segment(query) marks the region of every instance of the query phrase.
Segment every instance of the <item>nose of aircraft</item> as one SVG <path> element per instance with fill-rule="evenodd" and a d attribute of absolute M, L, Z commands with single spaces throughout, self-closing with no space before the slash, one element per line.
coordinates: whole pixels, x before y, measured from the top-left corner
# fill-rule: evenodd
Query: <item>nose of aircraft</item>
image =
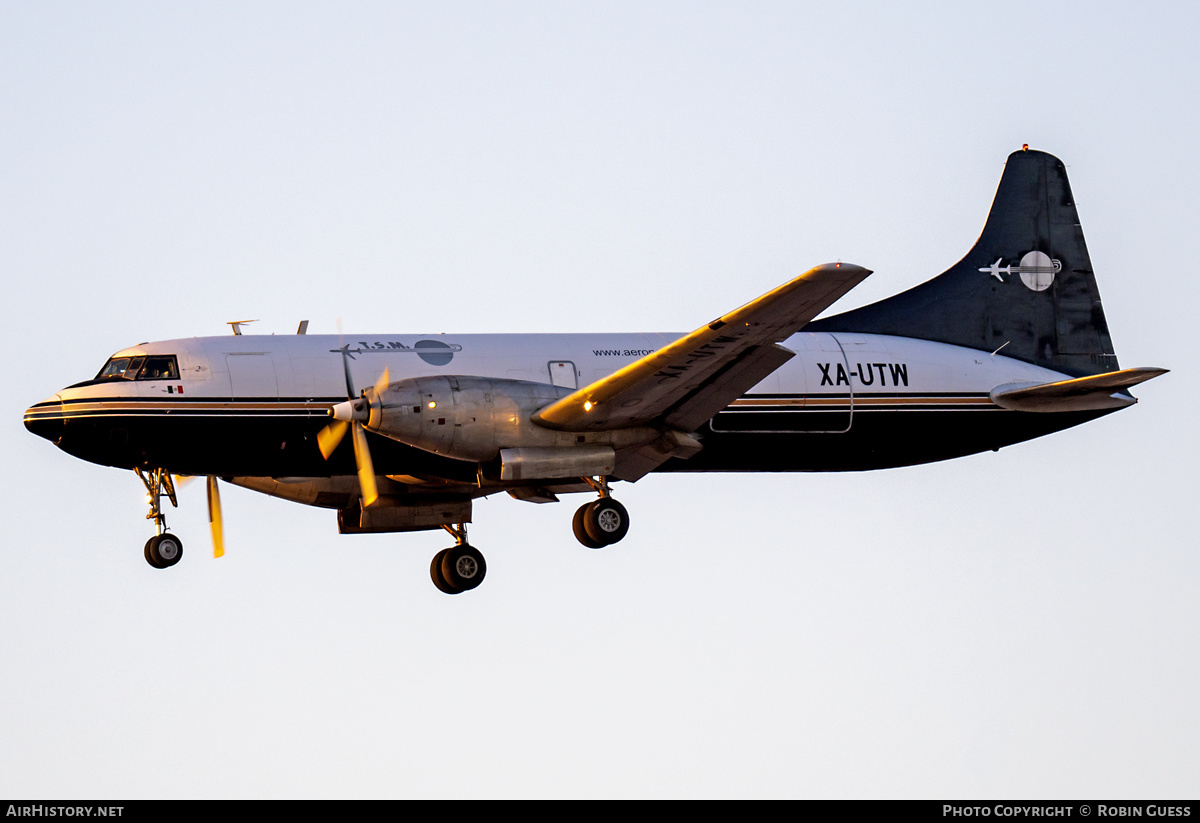
<path fill-rule="evenodd" d="M 24 418 L 24 424 L 29 431 L 52 442 L 57 445 L 61 440 L 65 426 L 61 401 L 58 394 L 51 398 L 36 404 L 25 411 Z"/>

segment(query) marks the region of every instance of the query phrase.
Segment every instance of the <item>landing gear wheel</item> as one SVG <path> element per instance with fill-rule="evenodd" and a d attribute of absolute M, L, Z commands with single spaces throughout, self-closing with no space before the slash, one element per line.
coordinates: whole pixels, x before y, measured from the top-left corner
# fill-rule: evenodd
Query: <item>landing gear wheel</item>
<path fill-rule="evenodd" d="M 165 533 L 151 538 L 145 545 L 144 554 L 145 558 L 150 565 L 157 569 L 165 569 L 178 563 L 183 553 L 183 545 L 181 540 L 173 534 Z"/>
<path fill-rule="evenodd" d="M 592 540 L 606 546 L 618 542 L 626 536 L 629 528 L 629 519 L 627 511 L 623 505 L 611 498 L 601 498 L 588 506 L 583 518 L 585 531 Z"/>
<path fill-rule="evenodd" d="M 446 581 L 442 574 L 441 569 L 442 562 L 446 555 L 451 550 L 445 549 L 435 554 L 431 562 L 430 571 L 431 578 L 435 586 L 444 593 L 449 594 L 456 594 L 461 592 L 461 589 L 452 588 Z"/>
<path fill-rule="evenodd" d="M 469 545 L 464 543 L 447 550 L 443 553 L 440 569 L 441 575 L 445 583 L 457 593 L 473 589 L 483 581 L 486 573 L 486 563 L 481 552 Z"/>
<path fill-rule="evenodd" d="M 602 548 L 606 543 L 595 541 L 588 533 L 585 526 L 588 510 L 593 506 L 595 501 L 582 505 L 576 512 L 573 519 L 573 531 L 578 541 L 587 548 L 594 549 Z"/>
<path fill-rule="evenodd" d="M 156 539 L 156 537 L 151 537 L 146 543 L 144 549 L 144 555 L 146 562 L 154 568 L 159 569 L 164 568 L 155 561 L 154 556 L 151 552 L 151 545 Z"/>

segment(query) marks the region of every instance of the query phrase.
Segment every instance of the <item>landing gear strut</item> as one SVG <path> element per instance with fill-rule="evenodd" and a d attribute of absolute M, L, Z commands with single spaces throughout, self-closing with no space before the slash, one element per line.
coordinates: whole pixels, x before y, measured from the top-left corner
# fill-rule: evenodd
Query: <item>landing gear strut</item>
<path fill-rule="evenodd" d="M 167 497 L 174 508 L 178 505 L 173 481 L 169 473 L 160 468 L 151 469 L 147 475 L 140 467 L 134 470 L 147 489 L 150 511 L 146 517 L 155 521 L 157 534 L 145 543 L 144 557 L 151 566 L 157 569 L 164 569 L 174 565 L 181 559 L 183 552 L 183 543 L 177 536 L 167 533 L 166 518 L 161 506 L 161 498 Z"/>
<path fill-rule="evenodd" d="M 580 543 L 589 548 L 595 549 L 616 543 L 625 537 L 629 528 L 629 516 L 624 506 L 610 496 L 607 478 L 602 477 L 598 479 L 584 478 L 600 495 L 600 499 L 583 505 L 576 512 L 573 519 L 573 530 Z"/>
<path fill-rule="evenodd" d="M 476 588 L 484 579 L 486 572 L 486 563 L 481 552 L 468 544 L 465 524 L 446 525 L 442 527 L 456 539 L 456 546 L 437 552 L 431 563 L 430 572 L 434 585 L 443 592 L 449 594 L 457 594 Z"/>

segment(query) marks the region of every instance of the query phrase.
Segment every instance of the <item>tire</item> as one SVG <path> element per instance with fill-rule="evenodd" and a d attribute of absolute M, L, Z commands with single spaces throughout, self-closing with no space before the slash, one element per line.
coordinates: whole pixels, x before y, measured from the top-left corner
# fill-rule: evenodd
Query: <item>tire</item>
<path fill-rule="evenodd" d="M 183 555 L 183 543 L 176 535 L 165 533 L 150 539 L 146 545 L 145 553 L 147 561 L 155 568 L 164 569 L 172 566 L 179 562 Z"/>
<path fill-rule="evenodd" d="M 453 588 L 447 583 L 441 572 L 441 565 L 443 560 L 449 549 L 437 552 L 431 561 L 430 570 L 430 576 L 435 586 L 444 593 L 449 594 L 458 594 L 462 590 Z"/>
<path fill-rule="evenodd" d="M 588 509 L 594 505 L 594 503 L 587 503 L 580 507 L 576 512 L 573 519 L 573 530 L 576 538 L 581 544 L 590 549 L 597 549 L 601 548 L 606 544 L 595 541 L 587 532 L 585 525 Z"/>
<path fill-rule="evenodd" d="M 152 537 L 146 541 L 144 549 L 144 557 L 147 563 L 156 569 L 160 569 L 165 568 L 157 563 L 151 550 L 151 544 L 155 542 L 156 537 Z"/>
<path fill-rule="evenodd" d="M 481 552 L 466 543 L 446 550 L 441 563 L 441 574 L 448 586 L 461 592 L 473 589 L 481 584 L 486 574 L 486 563 Z"/>
<path fill-rule="evenodd" d="M 626 536 L 629 528 L 629 516 L 624 506 L 613 498 L 603 498 L 594 502 L 589 506 L 584 518 L 584 527 L 589 537 L 605 546 L 618 542 Z"/>

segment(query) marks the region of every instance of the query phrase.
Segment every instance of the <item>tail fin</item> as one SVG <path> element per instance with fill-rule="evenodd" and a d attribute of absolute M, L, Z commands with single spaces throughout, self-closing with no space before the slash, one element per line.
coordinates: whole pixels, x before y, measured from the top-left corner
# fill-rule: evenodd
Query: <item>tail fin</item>
<path fill-rule="evenodd" d="M 964 258 L 944 273 L 912 289 L 866 307 L 810 323 L 804 331 L 839 331 L 886 334 L 943 342 L 1002 354 L 1076 376 L 1111 372 L 1119 368 L 1113 348 L 1079 220 L 1063 163 L 1051 154 L 1024 149 L 1010 154 L 982 235 Z"/>

